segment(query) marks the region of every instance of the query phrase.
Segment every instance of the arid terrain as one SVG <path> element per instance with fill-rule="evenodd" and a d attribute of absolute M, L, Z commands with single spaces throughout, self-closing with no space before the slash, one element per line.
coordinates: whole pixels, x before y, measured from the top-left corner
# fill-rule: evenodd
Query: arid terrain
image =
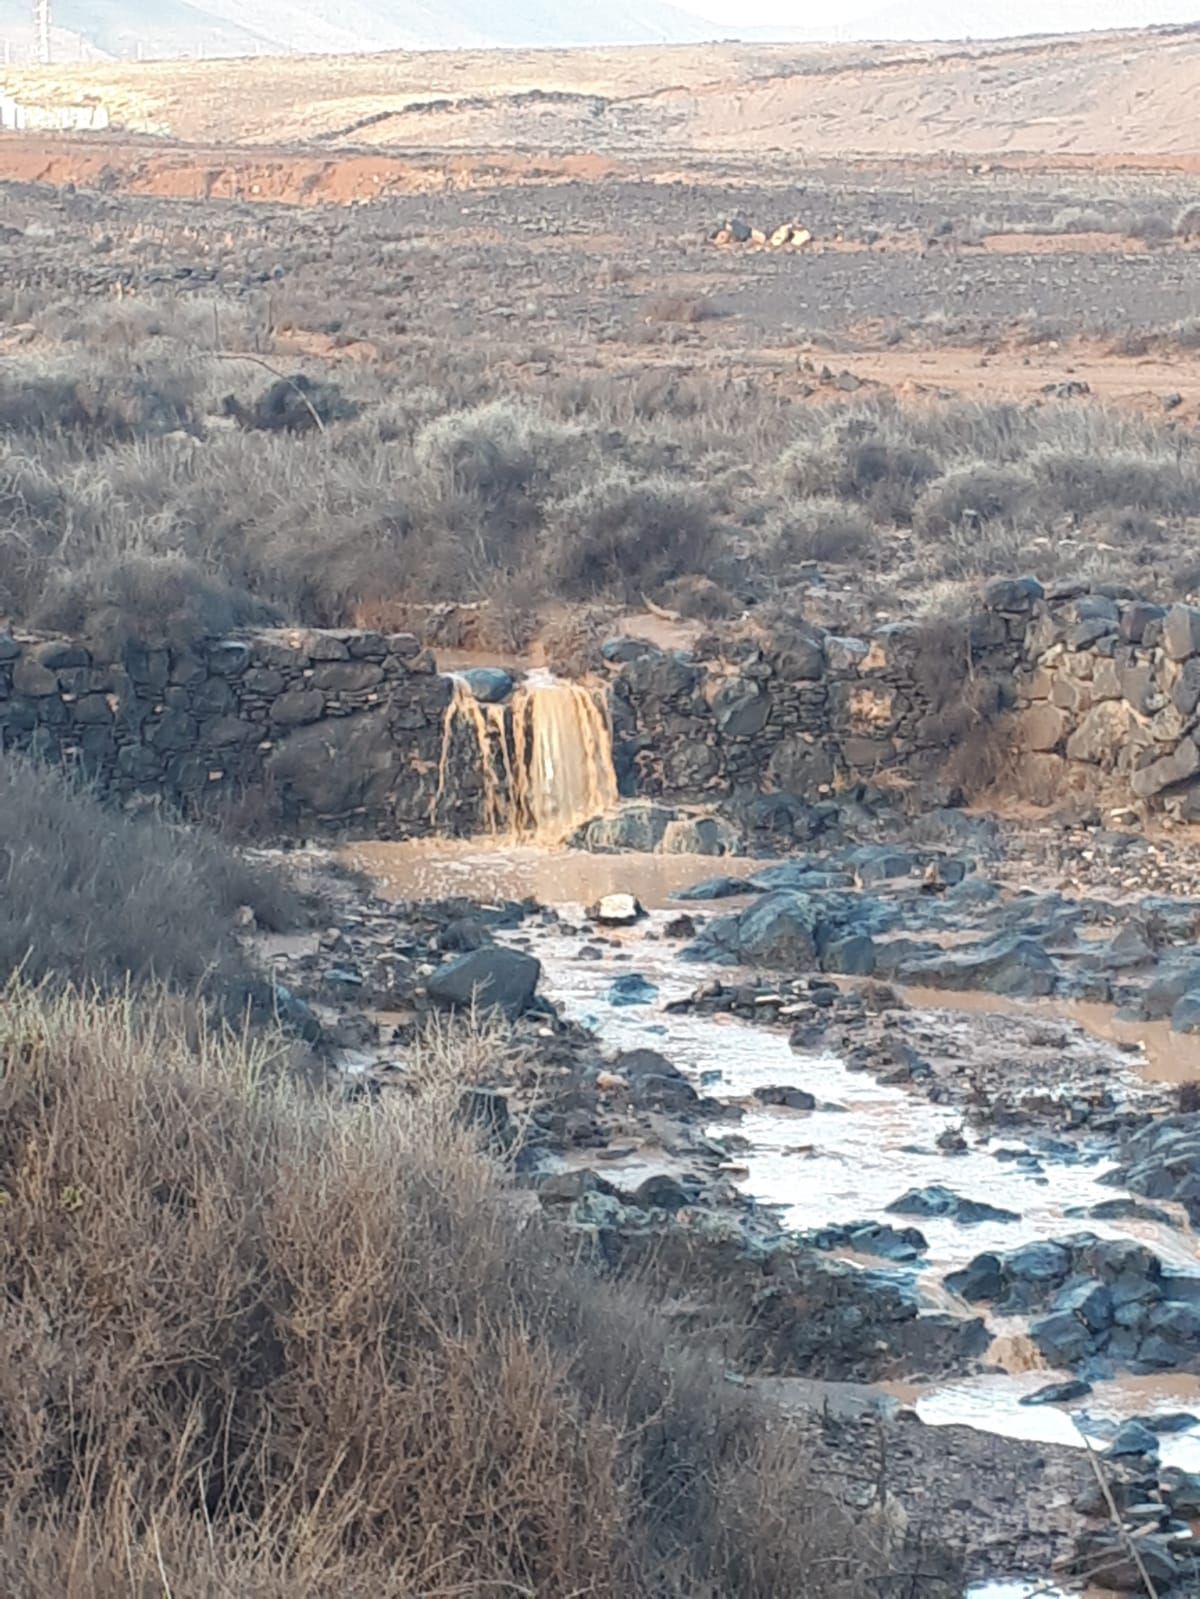
<path fill-rule="evenodd" d="M 21 1599 L 585 1595 L 658 1599 L 963 1599 L 1200 1593 L 1200 400 L 1200 32 L 1182 29 L 966 46 L 737 46 L 114 64 L 0 71 L 0 91 L 47 115 L 102 104 L 106 132 L 0 132 L 0 1326 L 13 1378 L 0 1385 L 0 1589 Z"/>

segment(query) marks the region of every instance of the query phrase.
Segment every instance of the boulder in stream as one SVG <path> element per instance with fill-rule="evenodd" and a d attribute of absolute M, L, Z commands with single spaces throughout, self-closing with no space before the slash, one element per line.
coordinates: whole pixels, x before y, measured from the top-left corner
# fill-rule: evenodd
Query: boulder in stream
<path fill-rule="evenodd" d="M 467 669 L 460 674 L 476 700 L 488 704 L 498 704 L 508 699 L 514 689 L 514 680 L 509 672 L 500 667 L 480 666 Z"/>
<path fill-rule="evenodd" d="M 446 963 L 431 975 L 426 986 L 428 995 L 435 1005 L 450 1010 L 498 1010 L 512 1020 L 518 1017 L 532 1006 L 541 973 L 540 961 L 519 951 L 492 945 L 468 952 Z"/>
<path fill-rule="evenodd" d="M 1021 1219 L 1017 1213 L 980 1201 L 962 1198 L 951 1190 L 940 1185 L 931 1185 L 923 1188 L 910 1190 L 885 1208 L 893 1214 L 949 1218 L 965 1226 L 988 1222 L 1013 1222 Z"/>
<path fill-rule="evenodd" d="M 627 893 L 612 893 L 601 897 L 587 912 L 588 918 L 599 926 L 615 927 L 632 926 L 646 915 L 645 909 L 634 895 Z"/>

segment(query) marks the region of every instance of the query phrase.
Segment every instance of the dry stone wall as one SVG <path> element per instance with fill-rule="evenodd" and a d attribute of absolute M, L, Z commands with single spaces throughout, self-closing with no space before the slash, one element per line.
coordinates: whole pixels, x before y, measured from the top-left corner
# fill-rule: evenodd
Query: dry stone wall
<path fill-rule="evenodd" d="M 619 759 L 627 787 L 671 800 L 711 800 L 719 796 L 790 795 L 809 800 L 891 775 L 920 780 L 937 778 L 951 749 L 981 725 L 981 717 L 1011 706 L 1032 610 L 1041 592 L 1034 584 L 1018 581 L 997 586 L 989 604 L 970 620 L 968 637 L 942 640 L 917 624 L 893 623 L 866 637 L 837 636 L 814 628 L 797 629 L 785 645 L 751 647 L 741 660 L 700 662 L 649 652 L 625 664 L 614 690 L 614 723 Z"/>
<path fill-rule="evenodd" d="M 1018 792 L 1047 805 L 1078 793 L 1200 821 L 1200 607 L 1155 605 L 1137 598 L 1018 578 L 991 583 L 967 630 L 940 643 L 925 628 L 898 622 L 864 637 L 838 636 L 803 624 L 730 658 L 684 656 L 622 639 L 611 646 L 614 755 L 622 792 L 677 803 L 727 801 L 768 814 L 783 796 L 810 803 L 868 781 L 946 787 L 947 759 L 966 738 L 986 738 L 1015 753 L 1010 768 Z M 496 769 L 483 773 L 478 739 L 443 737 L 454 688 L 413 634 L 275 629 L 178 648 L 127 647 L 111 662 L 76 641 L 0 634 L 0 749 L 24 751 L 77 769 L 122 804 L 166 802 L 189 814 L 247 800 L 267 825 L 298 834 L 332 831 L 382 837 L 482 831 L 495 804 Z"/>
<path fill-rule="evenodd" d="M 1180 604 L 1164 607 L 1131 597 L 1059 590 L 1042 598 L 1031 621 L 1017 683 L 1018 775 L 1023 792 L 1045 804 L 1073 791 L 1086 792 L 1120 803 L 1164 811 L 1184 821 L 1200 820 L 1200 608 Z"/>
<path fill-rule="evenodd" d="M 301 832 L 333 828 L 391 837 L 431 830 L 430 810 L 437 791 L 443 717 L 452 689 L 415 637 L 365 631 L 267 631 L 180 648 L 125 648 L 118 661 L 105 661 L 79 642 L 0 634 L 0 747 L 58 761 L 91 779 L 101 791 L 126 803 L 164 799 L 188 814 L 247 799 L 274 825 Z M 469 831 L 480 794 L 468 775 L 449 787 L 442 826 Z"/>
<path fill-rule="evenodd" d="M 995 581 L 987 586 L 960 659 L 939 660 L 927 630 L 896 623 L 860 640 L 806 630 L 788 650 L 758 649 L 734 665 L 647 654 L 625 666 L 616 689 L 616 726 L 630 785 L 666 800 L 776 793 L 809 799 L 866 781 L 939 779 L 956 747 L 969 736 L 992 743 L 993 765 L 1018 795 L 1048 806 L 1078 796 L 1191 821 L 1200 820 L 1200 607 L 1157 605 L 1132 595 L 1067 583 L 1048 589 L 1029 577 Z"/>

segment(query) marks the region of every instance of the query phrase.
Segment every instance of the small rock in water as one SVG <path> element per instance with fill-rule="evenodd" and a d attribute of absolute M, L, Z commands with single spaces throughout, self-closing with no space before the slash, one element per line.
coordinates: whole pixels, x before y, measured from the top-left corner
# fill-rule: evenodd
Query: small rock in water
<path fill-rule="evenodd" d="M 588 912 L 589 919 L 602 926 L 627 926 L 632 925 L 645 916 L 646 912 L 636 897 L 630 894 L 614 893 L 602 897 Z"/>
<path fill-rule="evenodd" d="M 540 963 L 530 955 L 496 946 L 489 946 L 457 957 L 437 969 L 426 983 L 428 995 L 435 1004 L 450 1010 L 467 1010 L 475 1006 L 482 1010 L 500 1010 L 511 1019 L 521 1016 L 533 1003 L 541 971 Z"/>
<path fill-rule="evenodd" d="M 1170 1435 L 1189 1431 L 1200 1426 L 1200 1417 L 1186 1412 L 1165 1412 L 1133 1418 L 1150 1431 L 1157 1435 Z"/>
<path fill-rule="evenodd" d="M 1104 1454 L 1105 1459 L 1116 1459 L 1147 1456 L 1156 1457 L 1158 1453 L 1158 1439 L 1141 1421 L 1129 1420 L 1122 1424 Z"/>
<path fill-rule="evenodd" d="M 503 669 L 494 667 L 474 667 L 461 673 L 475 699 L 483 703 L 499 703 L 507 699 L 512 692 L 514 685 L 511 675 Z"/>
<path fill-rule="evenodd" d="M 964 1199 L 939 1184 L 924 1188 L 911 1190 L 886 1207 L 889 1213 L 930 1217 L 948 1217 L 964 1225 L 971 1225 L 987 1221 L 1004 1222 L 1018 1221 L 1020 1217 L 1016 1213 L 979 1201 Z"/>
<path fill-rule="evenodd" d="M 652 1003 L 658 995 L 658 988 L 638 973 L 626 973 L 616 978 L 609 988 L 607 996 L 610 1004 L 617 1006 L 634 1006 Z"/>
<path fill-rule="evenodd" d="M 812 1094 L 800 1088 L 782 1085 L 756 1087 L 752 1095 L 760 1104 L 803 1111 L 812 1111 L 816 1106 L 816 1099 Z"/>
<path fill-rule="evenodd" d="M 1022 1406 L 1038 1406 L 1067 1403 L 1085 1396 L 1092 1392 L 1091 1384 L 1081 1379 L 1075 1379 L 1047 1385 L 1030 1394 L 1023 1396 L 1019 1402 Z"/>

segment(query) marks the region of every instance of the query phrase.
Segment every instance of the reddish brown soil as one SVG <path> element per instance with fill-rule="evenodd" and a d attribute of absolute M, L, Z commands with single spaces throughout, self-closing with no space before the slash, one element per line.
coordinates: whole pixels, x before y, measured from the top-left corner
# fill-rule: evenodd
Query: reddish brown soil
<path fill-rule="evenodd" d="M 105 187 L 132 194 L 174 199 L 230 199 L 299 204 L 348 204 L 395 194 L 575 182 L 600 183 L 621 175 L 621 163 L 587 154 L 531 156 L 510 152 L 413 158 L 384 154 L 339 154 L 325 157 L 273 149 L 223 149 L 161 145 L 101 137 L 9 134 L 0 136 L 0 179 L 42 183 L 56 186 Z"/>

